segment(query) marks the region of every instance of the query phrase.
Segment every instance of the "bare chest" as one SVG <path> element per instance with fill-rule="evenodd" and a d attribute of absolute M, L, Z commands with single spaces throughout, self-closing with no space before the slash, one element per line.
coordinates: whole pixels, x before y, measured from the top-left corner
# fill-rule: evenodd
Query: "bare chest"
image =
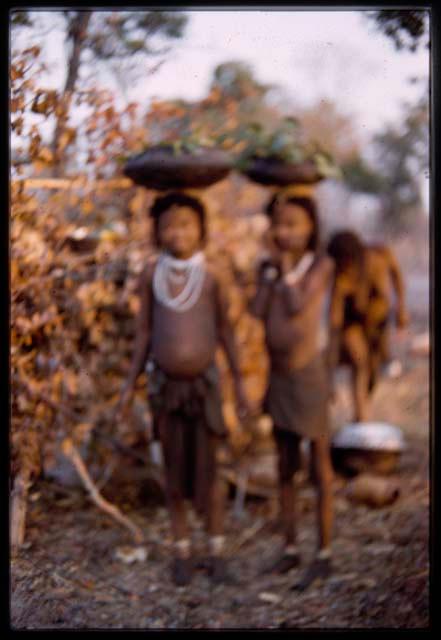
<path fill-rule="evenodd" d="M 171 375 L 184 376 L 190 376 L 197 375 L 206 369 L 214 358 L 217 343 L 216 316 L 215 302 L 213 292 L 209 282 L 206 282 L 198 299 L 192 307 L 184 311 L 177 311 L 168 307 L 153 297 L 151 324 L 151 350 L 153 356 L 161 368 Z"/>
<path fill-rule="evenodd" d="M 271 298 L 266 319 L 266 334 L 268 346 L 273 349 L 278 350 L 288 350 L 293 348 L 301 342 L 305 340 L 309 342 L 314 340 L 319 328 L 321 319 L 324 296 L 317 293 L 309 298 L 307 302 L 298 313 L 289 315 L 286 302 L 282 293 L 275 290 Z"/>

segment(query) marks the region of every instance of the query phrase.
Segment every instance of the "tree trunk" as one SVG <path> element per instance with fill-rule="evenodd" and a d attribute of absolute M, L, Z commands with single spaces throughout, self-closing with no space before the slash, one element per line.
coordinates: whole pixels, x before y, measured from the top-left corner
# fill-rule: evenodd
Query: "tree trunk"
<path fill-rule="evenodd" d="M 87 30 L 91 15 L 90 11 L 77 12 L 68 25 L 68 39 L 72 44 L 72 49 L 68 63 L 68 69 L 65 86 L 61 97 L 60 108 L 57 118 L 52 146 L 55 162 L 53 173 L 53 177 L 59 177 L 64 174 L 65 166 L 65 150 L 60 143 L 68 119 L 71 102 L 79 72 L 81 51 L 84 40 L 87 35 Z"/>

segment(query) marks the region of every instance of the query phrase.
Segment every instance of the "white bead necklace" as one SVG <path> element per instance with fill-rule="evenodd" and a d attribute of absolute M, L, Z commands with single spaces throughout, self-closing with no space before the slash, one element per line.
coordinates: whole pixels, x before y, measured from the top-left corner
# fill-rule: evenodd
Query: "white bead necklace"
<path fill-rule="evenodd" d="M 286 283 L 290 285 L 296 284 L 303 276 L 309 268 L 314 260 L 314 252 L 306 252 L 302 257 L 295 267 L 288 272 L 284 277 Z"/>
<path fill-rule="evenodd" d="M 177 312 L 183 312 L 188 310 L 196 303 L 200 296 L 205 277 L 205 257 L 203 252 L 198 252 L 189 258 L 185 260 L 175 258 L 166 252 L 160 254 L 155 270 L 153 278 L 153 291 L 157 300 L 161 303 Z M 186 282 L 181 292 L 176 296 L 172 296 L 170 290 L 170 284 L 181 284 Z"/>

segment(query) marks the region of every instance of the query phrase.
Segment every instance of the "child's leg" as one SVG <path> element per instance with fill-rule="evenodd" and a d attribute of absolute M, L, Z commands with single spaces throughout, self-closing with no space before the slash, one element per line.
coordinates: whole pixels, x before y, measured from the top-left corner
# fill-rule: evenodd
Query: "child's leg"
<path fill-rule="evenodd" d="M 166 486 L 166 501 L 170 519 L 173 542 L 172 578 L 177 585 L 184 585 L 189 583 L 191 579 L 191 544 L 187 520 L 187 511 L 185 503 L 185 492 L 184 488 L 185 478 L 185 465 L 187 450 L 185 438 L 185 424 L 180 420 L 167 416 L 167 420 L 163 420 L 160 430 L 160 436 L 163 448 Z"/>
<path fill-rule="evenodd" d="M 312 442 L 312 453 L 314 462 L 316 483 L 318 495 L 318 511 L 319 539 L 318 552 L 329 550 L 331 541 L 333 518 L 333 475 L 328 436 L 318 438 Z"/>
<path fill-rule="evenodd" d="M 293 480 L 294 473 L 298 470 L 300 462 L 300 445 L 301 439 L 295 434 L 287 433 L 275 428 L 275 434 L 278 453 L 279 501 L 280 499 L 280 513 L 282 525 L 286 546 L 293 546 L 296 544 L 297 532 L 297 527 L 295 509 L 295 488 Z"/>
<path fill-rule="evenodd" d="M 160 429 L 160 437 L 163 450 L 166 487 L 166 500 L 170 517 L 172 534 L 175 543 L 188 539 L 189 534 L 188 530 L 185 500 L 186 460 L 188 453 L 188 444 L 186 436 L 185 422 L 173 414 L 163 420 Z"/>
<path fill-rule="evenodd" d="M 184 499 L 180 496 L 175 495 L 171 492 L 167 492 L 167 504 L 170 517 L 172 534 L 174 541 L 177 546 L 176 548 L 179 549 L 179 545 L 178 542 L 184 540 L 189 540 L 189 532 L 187 522 L 187 512 Z M 189 556 L 189 551 L 180 553 L 183 557 Z M 180 545 L 184 548 L 186 545 Z"/>
<path fill-rule="evenodd" d="M 196 476 L 195 483 L 199 485 L 199 493 L 197 503 L 198 511 L 205 516 L 205 527 L 209 539 L 223 536 L 227 487 L 220 473 L 217 457 L 218 450 L 224 440 L 213 433 L 204 425 L 199 425 L 198 430 L 196 461 Z"/>
<path fill-rule="evenodd" d="M 354 412 L 354 422 L 364 421 L 368 419 L 368 395 L 369 373 L 369 358 L 367 342 L 361 326 L 353 325 L 345 330 L 343 338 L 344 347 L 351 364 L 352 374 L 352 389 Z"/>
<path fill-rule="evenodd" d="M 225 555 L 225 543 L 224 528 L 225 510 L 226 492 L 227 488 L 225 482 L 216 474 L 217 476 L 209 492 L 209 498 L 211 505 L 207 519 L 208 548 L 209 556 L 209 566 L 212 578 L 216 582 L 221 582 L 230 581 L 232 578 L 227 571 Z"/>
<path fill-rule="evenodd" d="M 299 583 L 296 584 L 291 588 L 302 591 L 309 587 L 314 581 L 320 578 L 325 578 L 331 573 L 331 543 L 333 516 L 333 500 L 332 481 L 333 475 L 330 455 L 328 437 L 320 438 L 312 442 L 312 449 L 315 466 L 315 476 L 317 485 L 318 497 L 318 521 L 319 537 L 317 554 L 315 560 L 307 569 Z"/>
<path fill-rule="evenodd" d="M 212 578 L 214 582 L 234 582 L 234 580 L 227 570 L 227 565 L 225 557 L 225 539 L 224 532 L 225 510 L 227 495 L 227 484 L 220 472 L 217 460 L 217 452 L 222 440 L 213 434 L 209 434 L 207 452 L 211 469 L 209 472 L 209 484 L 207 494 L 206 528 L 208 537 L 209 567 Z"/>
<path fill-rule="evenodd" d="M 390 361 L 390 348 L 389 344 L 390 340 L 390 332 L 388 318 L 386 318 L 375 326 L 372 330 L 372 337 L 369 337 L 369 359 L 370 367 L 368 387 L 369 393 L 371 393 L 375 387 L 379 377 L 381 369 L 381 367 Z"/>
<path fill-rule="evenodd" d="M 167 487 L 167 503 L 170 517 L 173 540 L 173 558 L 171 567 L 173 580 L 176 585 L 181 586 L 187 585 L 191 580 L 192 573 L 191 544 L 187 523 L 186 505 L 182 496 L 175 493 L 172 488 Z"/>
<path fill-rule="evenodd" d="M 368 391 L 371 395 L 378 381 L 378 379 L 382 362 L 382 357 L 380 352 L 378 346 L 374 345 L 371 349 L 369 357 L 370 362 L 370 366 L 368 386 Z"/>
<path fill-rule="evenodd" d="M 210 537 L 218 537 L 223 535 L 224 527 L 225 511 L 226 493 L 227 489 L 225 481 L 220 476 L 218 471 L 209 491 L 209 499 L 211 506 L 207 515 L 207 532 Z"/>
<path fill-rule="evenodd" d="M 295 434 L 275 428 L 274 432 L 278 453 L 279 502 L 279 509 L 282 531 L 284 538 L 284 548 L 282 553 L 268 569 L 272 572 L 284 573 L 299 565 L 299 556 L 297 548 L 297 523 L 295 502 L 296 498 L 295 486 L 293 479 L 294 473 L 299 469 L 300 461 L 300 448 L 301 438 Z"/>
<path fill-rule="evenodd" d="M 381 356 L 381 363 L 388 363 L 391 359 L 391 355 L 390 342 L 391 336 L 390 321 L 388 317 L 382 325 L 379 331 L 378 341 L 379 345 L 379 352 Z"/>

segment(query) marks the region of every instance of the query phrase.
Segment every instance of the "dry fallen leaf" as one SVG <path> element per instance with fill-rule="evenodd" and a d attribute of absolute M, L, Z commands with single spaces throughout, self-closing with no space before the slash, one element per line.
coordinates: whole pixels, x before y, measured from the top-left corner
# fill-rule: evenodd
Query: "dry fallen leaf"
<path fill-rule="evenodd" d="M 116 549 L 115 553 L 115 557 L 120 560 L 126 564 L 131 564 L 137 561 L 143 562 L 147 559 L 148 555 L 147 550 L 143 547 L 137 547 L 135 548 L 127 546 L 121 546 Z"/>
<path fill-rule="evenodd" d="M 259 600 L 273 604 L 276 604 L 282 601 L 282 597 L 276 594 L 269 592 L 262 592 L 258 595 Z"/>

